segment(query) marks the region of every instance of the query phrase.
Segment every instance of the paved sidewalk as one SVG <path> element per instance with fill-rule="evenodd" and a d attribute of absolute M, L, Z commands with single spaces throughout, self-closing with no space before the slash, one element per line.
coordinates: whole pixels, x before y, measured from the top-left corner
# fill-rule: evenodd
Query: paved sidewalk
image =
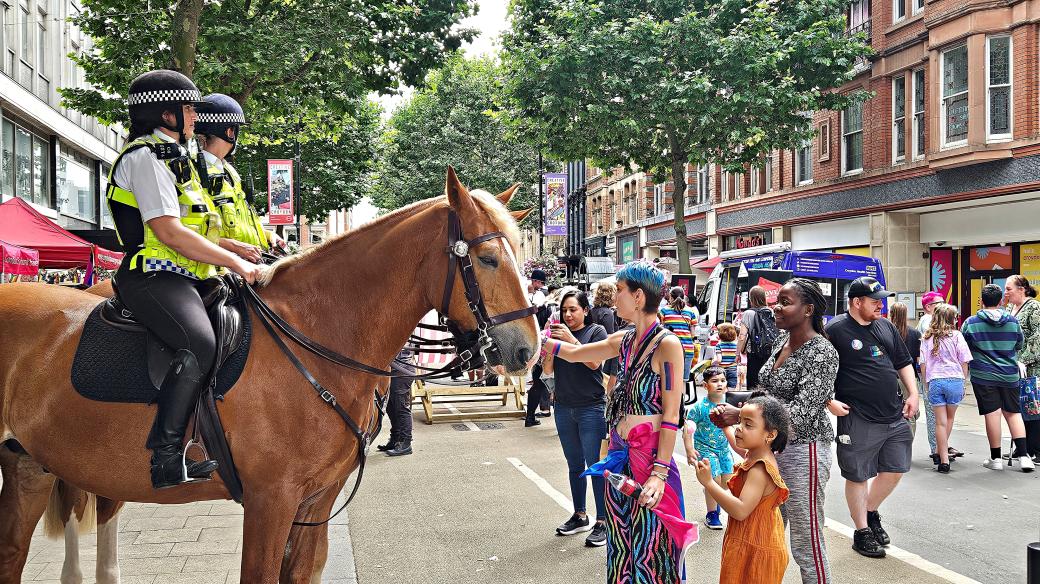
<path fill-rule="evenodd" d="M 228 500 L 176 505 L 129 503 L 120 513 L 119 550 L 122 584 L 238 584 L 242 542 L 242 507 Z M 331 521 L 329 532 L 329 558 L 324 571 L 323 582 L 339 584 L 357 584 L 346 511 Z M 58 584 L 65 555 L 63 541 L 46 539 L 39 526 L 33 538 L 22 582 Z M 93 583 L 96 552 L 96 535 L 92 533 L 80 537 L 80 561 L 85 583 Z"/>

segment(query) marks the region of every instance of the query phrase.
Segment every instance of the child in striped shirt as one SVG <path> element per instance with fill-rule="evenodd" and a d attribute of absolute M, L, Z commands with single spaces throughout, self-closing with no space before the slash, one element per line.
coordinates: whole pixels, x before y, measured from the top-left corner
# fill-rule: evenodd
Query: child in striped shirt
<path fill-rule="evenodd" d="M 718 333 L 720 341 L 716 348 L 714 362 L 723 368 L 726 375 L 728 388 L 732 390 L 739 390 L 738 377 L 738 370 L 739 362 L 736 342 L 738 334 L 737 328 L 731 322 L 726 322 L 719 325 L 718 329 Z"/>

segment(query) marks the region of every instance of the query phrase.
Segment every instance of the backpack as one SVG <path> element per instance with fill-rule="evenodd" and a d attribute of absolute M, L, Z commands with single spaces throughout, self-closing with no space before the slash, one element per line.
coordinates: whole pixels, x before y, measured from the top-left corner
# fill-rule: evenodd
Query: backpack
<path fill-rule="evenodd" d="M 756 308 L 749 328 L 746 349 L 749 358 L 754 357 L 763 362 L 769 358 L 779 334 L 779 330 L 776 325 L 772 310 L 766 307 Z"/>

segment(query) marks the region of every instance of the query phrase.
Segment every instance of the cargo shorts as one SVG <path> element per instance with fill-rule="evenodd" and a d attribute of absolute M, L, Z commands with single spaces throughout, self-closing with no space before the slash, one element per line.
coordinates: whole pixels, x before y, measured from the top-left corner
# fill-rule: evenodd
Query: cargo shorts
<path fill-rule="evenodd" d="M 848 415 L 837 418 L 837 461 L 843 477 L 851 482 L 864 482 L 876 476 L 881 472 L 892 473 L 905 473 L 910 470 L 913 436 L 908 422 L 904 418 L 890 423 L 877 423 L 868 421 L 852 411 Z"/>

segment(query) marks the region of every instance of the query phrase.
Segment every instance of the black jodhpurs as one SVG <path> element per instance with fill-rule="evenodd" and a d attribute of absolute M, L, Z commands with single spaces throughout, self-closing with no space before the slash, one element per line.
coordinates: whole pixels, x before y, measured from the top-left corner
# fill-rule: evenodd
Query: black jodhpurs
<path fill-rule="evenodd" d="M 182 349 L 190 350 L 195 356 L 204 376 L 208 375 L 215 359 L 216 349 L 215 333 L 196 286 L 201 282 L 172 272 L 156 271 L 144 273 L 139 269 L 127 269 L 124 264 L 116 274 L 115 285 L 119 298 L 141 323 L 172 349 L 174 353 Z"/>

